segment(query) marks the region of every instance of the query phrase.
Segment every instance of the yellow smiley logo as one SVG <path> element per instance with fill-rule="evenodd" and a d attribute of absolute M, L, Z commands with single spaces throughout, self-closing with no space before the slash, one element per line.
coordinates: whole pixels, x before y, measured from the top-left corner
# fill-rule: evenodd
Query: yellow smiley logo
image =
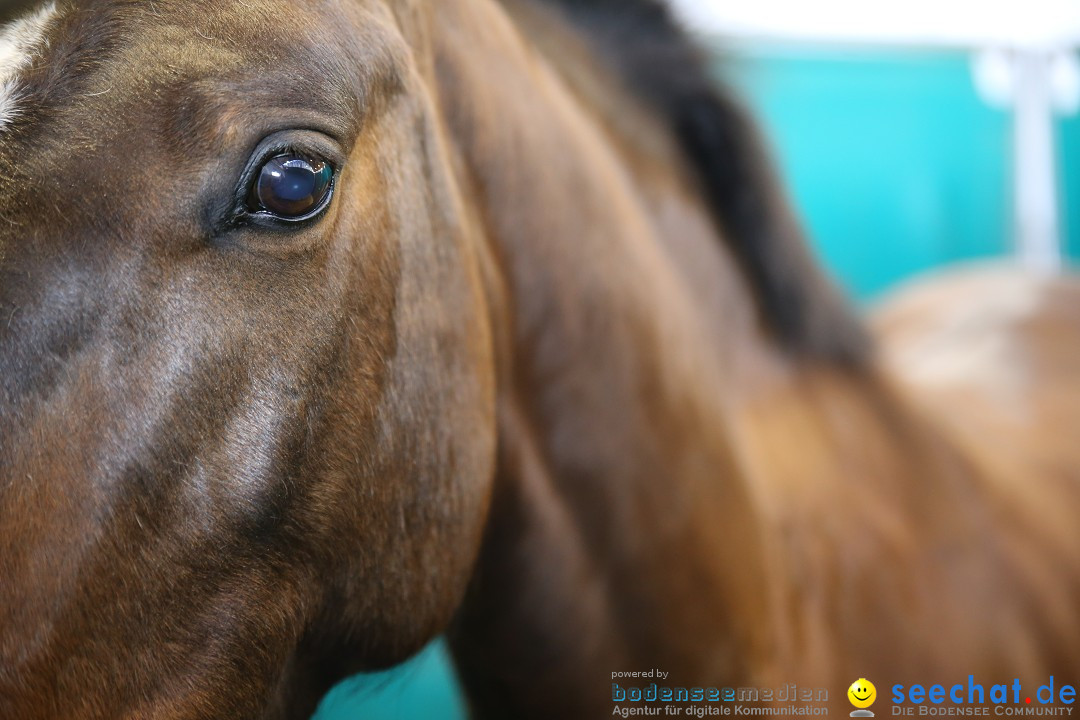
<path fill-rule="evenodd" d="M 874 702 L 876 698 L 876 688 L 872 683 L 864 678 L 860 678 L 854 682 L 849 686 L 847 694 L 849 700 L 854 707 L 862 709 L 870 707 Z"/>

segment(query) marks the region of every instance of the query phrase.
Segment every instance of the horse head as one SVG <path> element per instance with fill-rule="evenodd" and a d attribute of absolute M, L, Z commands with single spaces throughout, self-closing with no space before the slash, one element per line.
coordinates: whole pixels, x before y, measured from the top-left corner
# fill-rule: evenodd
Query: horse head
<path fill-rule="evenodd" d="M 480 540 L 493 466 L 493 355 L 476 246 L 447 169 L 448 161 L 417 57 L 409 50 L 407 9 L 388 2 L 74 2 L 61 0 L 8 25 L 0 39 L 0 471 L 0 713 L 5 717 L 245 717 L 310 708 L 329 681 L 316 680 L 296 694 L 311 679 L 397 663 L 443 628 L 462 595 Z"/>
<path fill-rule="evenodd" d="M 1015 323 L 987 301 L 1002 284 L 974 282 L 903 305 L 880 345 L 814 262 L 745 115 L 710 80 L 707 63 L 658 0 L 221 0 L 56 0 L 0 30 L 0 718 L 305 718 L 330 684 L 352 672 L 394 665 L 445 631 L 473 710 L 481 717 L 589 718 L 612 714 L 606 674 L 654 668 L 685 687 L 847 686 L 851 679 L 997 673 L 1012 667 L 1024 682 L 1077 667 L 1075 445 L 1045 429 L 1076 427 L 1076 282 L 1024 281 Z M 1033 409 L 1026 433 L 977 402 L 986 346 L 1039 367 L 1039 385 L 1016 384 Z M 941 325 L 925 321 L 941 305 L 954 309 Z M 1007 639 L 1024 638 L 1019 661 Z"/>

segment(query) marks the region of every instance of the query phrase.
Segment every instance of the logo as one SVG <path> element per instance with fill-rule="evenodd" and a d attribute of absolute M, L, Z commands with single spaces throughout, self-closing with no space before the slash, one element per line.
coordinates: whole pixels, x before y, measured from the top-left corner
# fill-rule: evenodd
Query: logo
<path fill-rule="evenodd" d="M 969 675 L 966 683 L 956 683 L 950 686 L 935 684 L 928 687 L 922 684 L 905 685 L 897 684 L 892 686 L 892 714 L 901 716 L 954 715 L 991 715 L 989 706 L 993 707 L 992 714 L 999 716 L 1039 715 L 1071 715 L 1077 694 L 1076 686 L 1055 681 L 1055 677 L 1051 675 L 1047 683 L 1038 687 L 1034 693 L 1022 686 L 1020 679 L 1014 678 L 1011 684 L 994 684 L 988 688 L 976 680 L 975 675 Z"/>
<path fill-rule="evenodd" d="M 874 713 L 867 709 L 876 701 L 876 688 L 872 683 L 864 678 L 860 678 L 849 686 L 847 693 L 848 698 L 851 703 L 856 709 L 850 713 L 850 717 L 874 717 Z"/>

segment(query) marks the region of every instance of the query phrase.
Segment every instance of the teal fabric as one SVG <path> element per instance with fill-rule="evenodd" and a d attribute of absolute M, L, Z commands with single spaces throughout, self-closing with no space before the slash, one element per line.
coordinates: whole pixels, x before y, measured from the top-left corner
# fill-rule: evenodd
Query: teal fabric
<path fill-rule="evenodd" d="M 857 300 L 869 301 L 911 274 L 950 262 L 1010 253 L 1010 119 L 1008 113 L 985 106 L 974 93 L 967 55 L 960 53 L 773 51 L 738 52 L 717 62 L 718 71 L 742 94 L 761 120 L 796 208 L 826 264 Z M 354 679 L 339 686 L 325 700 L 315 720 L 458 720 L 466 717 L 463 699 L 455 683 L 444 644 L 439 642 L 405 667 L 386 673 Z M 1080 118 L 1060 122 L 1064 221 L 1071 257 L 1080 259 Z"/>

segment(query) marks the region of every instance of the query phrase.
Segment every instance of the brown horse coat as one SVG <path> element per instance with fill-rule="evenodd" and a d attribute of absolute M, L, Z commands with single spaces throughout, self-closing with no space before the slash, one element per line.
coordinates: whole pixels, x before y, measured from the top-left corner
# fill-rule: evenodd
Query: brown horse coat
<path fill-rule="evenodd" d="M 773 182 L 750 124 L 707 80 L 701 61 L 657 4 L 603 1 L 235 0 L 68 0 L 7 36 L 0 114 L 0 717 L 303 718 L 330 684 L 351 672 L 395 664 L 444 631 L 479 717 L 596 717 L 610 715 L 609 673 L 659 667 L 682 686 L 821 684 L 836 696 L 860 675 L 883 684 L 1080 675 L 1080 531 L 1077 526 L 1080 451 L 1070 435 L 1080 418 L 1080 291 L 1074 280 L 978 274 L 913 290 L 876 316 L 878 347 L 813 263 Z M 268 139 L 329 161 L 337 171 L 333 201 L 320 217 L 288 227 L 244 210 L 244 179 Z"/>

